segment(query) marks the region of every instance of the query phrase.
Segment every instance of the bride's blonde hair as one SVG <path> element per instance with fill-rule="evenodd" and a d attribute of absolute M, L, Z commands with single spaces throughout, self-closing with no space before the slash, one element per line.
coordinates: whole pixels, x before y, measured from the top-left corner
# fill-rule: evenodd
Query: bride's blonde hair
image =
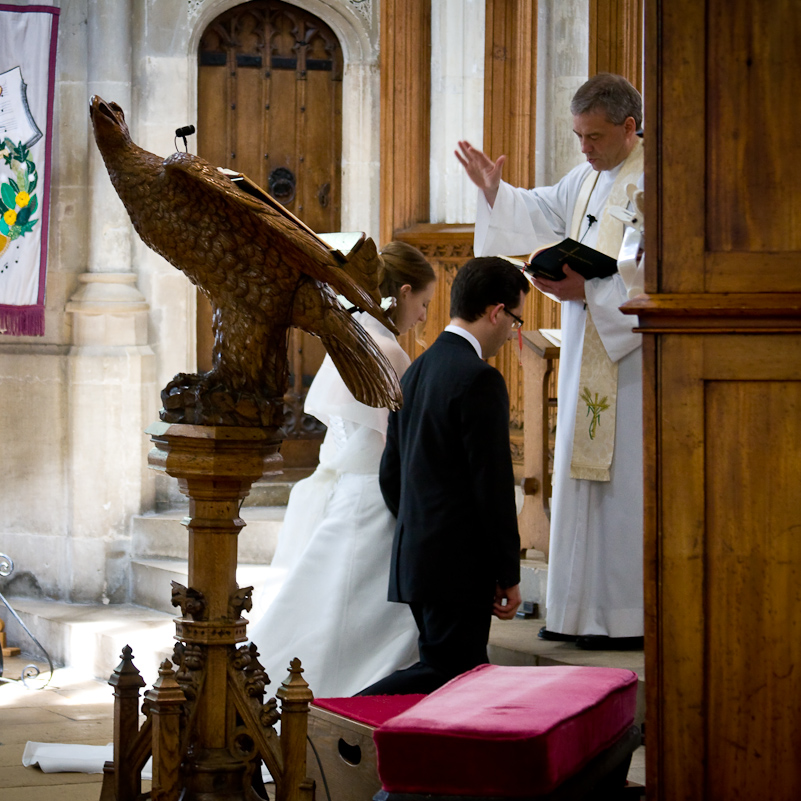
<path fill-rule="evenodd" d="M 393 297 L 397 299 L 401 287 L 408 284 L 414 292 L 418 292 L 426 288 L 436 277 L 433 269 L 422 253 L 416 248 L 404 242 L 395 240 L 386 244 L 380 252 L 380 289 L 382 297 Z M 390 312 L 391 319 L 396 320 L 397 304 Z"/>

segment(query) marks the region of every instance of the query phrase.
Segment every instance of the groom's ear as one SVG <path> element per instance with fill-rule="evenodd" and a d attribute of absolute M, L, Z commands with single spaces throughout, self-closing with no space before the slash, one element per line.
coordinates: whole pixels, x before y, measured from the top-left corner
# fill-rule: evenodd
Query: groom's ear
<path fill-rule="evenodd" d="M 490 321 L 493 325 L 497 323 L 498 317 L 502 312 L 504 305 L 502 304 L 491 304 L 486 307 L 485 313 Z"/>

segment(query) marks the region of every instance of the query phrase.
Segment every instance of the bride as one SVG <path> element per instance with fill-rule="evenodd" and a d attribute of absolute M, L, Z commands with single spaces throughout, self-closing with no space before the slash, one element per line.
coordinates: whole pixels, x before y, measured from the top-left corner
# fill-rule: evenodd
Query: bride
<path fill-rule="evenodd" d="M 249 633 L 275 690 L 285 677 L 292 657 L 302 661 L 305 678 L 316 697 L 348 697 L 382 677 L 417 660 L 417 629 L 408 606 L 387 601 L 389 567 L 395 520 L 384 504 L 377 477 L 384 444 L 389 411 L 365 406 L 353 399 L 327 355 L 309 390 L 304 410 L 328 426 L 316 472 L 293 487 L 267 584 L 261 594 Z M 390 315 L 401 334 L 424 320 L 434 291 L 435 272 L 417 249 L 401 242 L 391 242 L 380 252 L 384 271 L 380 294 L 397 299 Z M 401 378 L 410 361 L 393 334 L 370 315 L 361 313 L 355 317 L 372 336 Z"/>

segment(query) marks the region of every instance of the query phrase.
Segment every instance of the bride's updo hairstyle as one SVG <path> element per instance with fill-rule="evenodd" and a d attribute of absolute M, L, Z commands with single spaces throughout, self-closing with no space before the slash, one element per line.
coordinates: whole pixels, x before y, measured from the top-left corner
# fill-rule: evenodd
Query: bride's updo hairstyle
<path fill-rule="evenodd" d="M 416 247 L 400 241 L 390 241 L 380 252 L 380 291 L 382 297 L 394 297 L 397 301 L 400 288 L 408 284 L 413 292 L 418 292 L 426 288 L 436 277 L 433 269 L 422 253 Z M 397 304 L 388 314 L 395 321 L 398 308 Z"/>

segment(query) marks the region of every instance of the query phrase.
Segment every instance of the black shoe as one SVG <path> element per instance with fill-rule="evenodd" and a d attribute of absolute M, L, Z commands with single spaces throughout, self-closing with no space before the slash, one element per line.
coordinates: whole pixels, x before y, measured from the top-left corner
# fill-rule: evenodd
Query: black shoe
<path fill-rule="evenodd" d="M 608 650 L 625 651 L 642 650 L 644 646 L 644 637 L 611 637 L 604 635 L 584 635 L 576 638 L 576 643 L 577 647 L 585 650 Z"/>
<path fill-rule="evenodd" d="M 564 642 L 577 642 L 577 635 L 565 634 L 549 630 L 544 626 L 538 631 L 538 638 L 542 640 Z"/>

